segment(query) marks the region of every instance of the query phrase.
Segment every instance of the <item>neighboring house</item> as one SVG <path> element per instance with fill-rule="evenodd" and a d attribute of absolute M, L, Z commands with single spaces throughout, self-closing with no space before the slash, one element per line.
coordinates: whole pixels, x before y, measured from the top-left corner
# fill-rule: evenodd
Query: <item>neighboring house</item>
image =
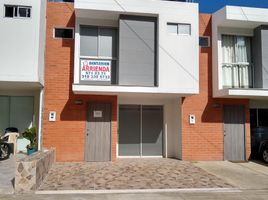
<path fill-rule="evenodd" d="M 213 14 L 212 34 L 213 56 L 213 96 L 218 98 L 239 99 L 249 99 L 249 105 L 245 109 L 246 113 L 250 111 L 250 122 L 252 142 L 252 147 L 262 140 L 268 137 L 268 103 L 267 99 L 268 95 L 268 65 L 268 9 L 241 7 L 227 6 Z M 240 132 L 239 136 L 226 137 L 226 140 L 243 140 L 242 125 L 233 126 L 234 125 L 225 128 L 233 128 L 233 131 Z M 242 124 L 245 120 L 239 117 L 238 108 L 236 110 L 231 111 L 232 116 L 226 116 L 226 118 L 231 118 Z"/>
<path fill-rule="evenodd" d="M 0 101 L 0 132 L 3 133 L 5 128 L 10 127 L 17 127 L 20 133 L 32 126 L 36 126 L 39 132 L 41 131 L 42 94 L 44 82 L 44 60 L 45 38 L 45 27 L 46 29 L 45 18 L 46 0 L 37 0 L 33 1 L 27 0 L 20 1 L 16 0 L 2 0 L 0 3 L 0 30 Z"/>

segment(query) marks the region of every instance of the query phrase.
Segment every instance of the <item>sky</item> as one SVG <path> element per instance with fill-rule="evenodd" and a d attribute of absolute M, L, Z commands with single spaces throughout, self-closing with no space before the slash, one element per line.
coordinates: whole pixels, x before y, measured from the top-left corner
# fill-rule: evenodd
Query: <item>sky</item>
<path fill-rule="evenodd" d="M 226 5 L 233 5 L 244 6 L 253 7 L 268 8 L 268 0 L 195 0 L 193 1 L 199 3 L 199 6 L 200 12 L 205 13 L 212 13 L 218 10 Z"/>

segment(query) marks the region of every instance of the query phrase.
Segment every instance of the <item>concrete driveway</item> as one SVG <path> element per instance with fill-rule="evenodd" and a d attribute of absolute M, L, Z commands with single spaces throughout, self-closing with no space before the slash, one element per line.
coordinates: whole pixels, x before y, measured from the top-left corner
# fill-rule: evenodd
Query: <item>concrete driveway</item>
<path fill-rule="evenodd" d="M 12 154 L 9 159 L 1 161 L 0 162 L 0 194 L 12 194 L 14 191 L 14 186 L 13 188 L 15 173 L 15 158 Z"/>
<path fill-rule="evenodd" d="M 210 162 L 195 162 L 194 165 L 201 168 L 209 173 L 214 175 L 228 183 L 231 184 L 237 188 L 244 189 L 248 189 L 267 190 L 268 188 L 268 165 L 265 164 L 260 162 L 255 162 L 235 163 L 227 161 L 212 161 Z"/>

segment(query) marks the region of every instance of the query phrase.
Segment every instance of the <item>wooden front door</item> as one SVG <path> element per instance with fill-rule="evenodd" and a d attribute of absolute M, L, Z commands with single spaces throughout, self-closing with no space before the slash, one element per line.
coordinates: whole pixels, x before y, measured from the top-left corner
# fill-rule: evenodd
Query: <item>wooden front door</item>
<path fill-rule="evenodd" d="M 245 114 L 244 107 L 242 106 L 224 106 L 224 159 L 226 160 L 237 161 L 241 161 L 245 160 Z"/>
<path fill-rule="evenodd" d="M 87 114 L 87 124 L 86 137 L 85 160 L 88 161 L 97 161 L 95 162 L 102 161 L 110 161 L 111 159 L 111 104 L 105 103 L 90 103 L 89 106 Z"/>

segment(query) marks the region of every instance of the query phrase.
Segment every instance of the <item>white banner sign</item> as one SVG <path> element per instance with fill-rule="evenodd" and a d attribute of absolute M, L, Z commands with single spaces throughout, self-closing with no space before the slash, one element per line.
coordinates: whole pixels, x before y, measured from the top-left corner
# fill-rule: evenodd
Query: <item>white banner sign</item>
<path fill-rule="evenodd" d="M 81 80 L 84 81 L 111 81 L 111 61 L 109 60 L 81 60 Z"/>

